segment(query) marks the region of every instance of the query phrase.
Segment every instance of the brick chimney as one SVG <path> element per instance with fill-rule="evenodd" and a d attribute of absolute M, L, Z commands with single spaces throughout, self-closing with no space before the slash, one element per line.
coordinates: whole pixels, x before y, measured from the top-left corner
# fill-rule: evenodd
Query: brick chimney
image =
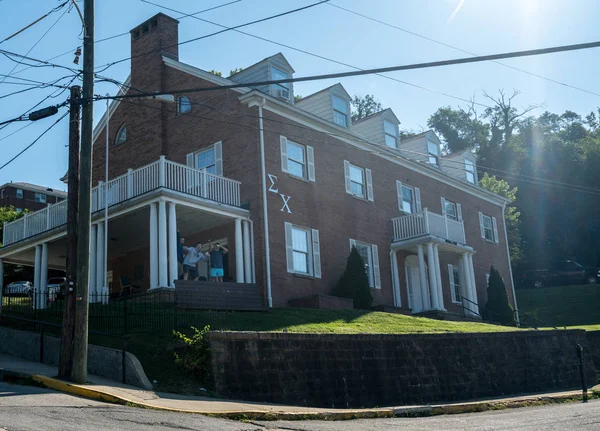
<path fill-rule="evenodd" d="M 162 78 L 162 55 L 178 60 L 178 21 L 162 13 L 158 14 L 131 30 L 131 86 L 146 91 L 160 91 Z"/>

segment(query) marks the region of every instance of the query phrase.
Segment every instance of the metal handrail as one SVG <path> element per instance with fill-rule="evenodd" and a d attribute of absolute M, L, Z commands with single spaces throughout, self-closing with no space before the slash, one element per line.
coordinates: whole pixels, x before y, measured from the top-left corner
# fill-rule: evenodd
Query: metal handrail
<path fill-rule="evenodd" d="M 531 319 L 540 323 L 542 325 L 534 326 L 532 327 L 537 330 L 541 327 L 550 327 L 556 330 L 560 330 L 560 328 L 550 324 L 547 322 L 532 315 L 522 311 L 523 310 L 519 310 L 518 313 L 519 313 L 521 326 L 522 326 L 523 320 L 523 315 L 527 318 Z M 514 313 L 516 314 L 516 310 Z"/>

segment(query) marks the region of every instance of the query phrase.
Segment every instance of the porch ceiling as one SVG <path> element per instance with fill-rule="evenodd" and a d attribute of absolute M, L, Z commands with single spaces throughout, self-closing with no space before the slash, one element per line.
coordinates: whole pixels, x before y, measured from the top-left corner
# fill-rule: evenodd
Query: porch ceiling
<path fill-rule="evenodd" d="M 476 253 L 471 246 L 457 243 L 432 235 L 424 235 L 403 241 L 393 242 L 391 246 L 392 250 L 407 250 L 417 254 L 417 245 L 423 245 L 423 250 L 426 256 L 427 252 L 427 243 L 433 243 L 438 245 L 440 257 L 454 255 L 457 253 Z"/>
<path fill-rule="evenodd" d="M 48 242 L 48 268 L 55 269 L 64 270 L 66 266 L 66 239 L 62 238 L 53 242 Z M 35 261 L 35 245 L 33 247 L 12 255 L 4 260 L 11 264 L 18 264 L 28 266 L 33 266 Z"/>

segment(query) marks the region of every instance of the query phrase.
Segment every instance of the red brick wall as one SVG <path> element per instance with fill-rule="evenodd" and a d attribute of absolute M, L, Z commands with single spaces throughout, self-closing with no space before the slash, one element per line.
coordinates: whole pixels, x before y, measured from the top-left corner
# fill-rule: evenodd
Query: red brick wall
<path fill-rule="evenodd" d="M 64 199 L 46 194 L 46 203 L 36 202 L 35 197 L 36 192 L 23 189 L 23 198 L 16 198 L 16 191 L 18 187 L 8 186 L 4 188 L 4 198 L 0 198 L 0 207 L 5 207 L 12 206 L 15 208 L 27 209 L 31 211 L 35 211 L 46 208 L 48 204 L 52 204 Z M 44 194 L 43 192 L 39 192 Z"/>

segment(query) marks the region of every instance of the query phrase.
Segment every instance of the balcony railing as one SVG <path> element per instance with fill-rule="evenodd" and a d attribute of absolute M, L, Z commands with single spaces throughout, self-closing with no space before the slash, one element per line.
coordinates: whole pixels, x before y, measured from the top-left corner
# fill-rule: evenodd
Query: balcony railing
<path fill-rule="evenodd" d="M 106 183 L 100 182 L 98 186 L 92 189 L 92 213 L 103 210 L 107 200 L 109 207 L 162 187 L 198 197 L 233 206 L 240 207 L 240 182 L 227 178 L 208 173 L 204 170 L 200 170 L 167 160 L 162 156 L 158 161 L 137 169 L 129 169 L 127 173 L 113 179 Z M 4 225 L 3 241 L 2 245 L 6 246 L 46 231 L 66 224 L 67 208 L 67 201 L 65 200 L 35 212 L 25 214 L 22 218 Z M 107 199 L 105 193 L 107 187 Z"/>
<path fill-rule="evenodd" d="M 433 235 L 459 243 L 466 244 L 465 240 L 464 225 L 463 221 L 456 221 L 439 214 L 428 211 L 426 207 L 422 212 L 408 215 L 392 219 L 394 234 L 394 242 L 401 241 L 424 235 Z"/>

